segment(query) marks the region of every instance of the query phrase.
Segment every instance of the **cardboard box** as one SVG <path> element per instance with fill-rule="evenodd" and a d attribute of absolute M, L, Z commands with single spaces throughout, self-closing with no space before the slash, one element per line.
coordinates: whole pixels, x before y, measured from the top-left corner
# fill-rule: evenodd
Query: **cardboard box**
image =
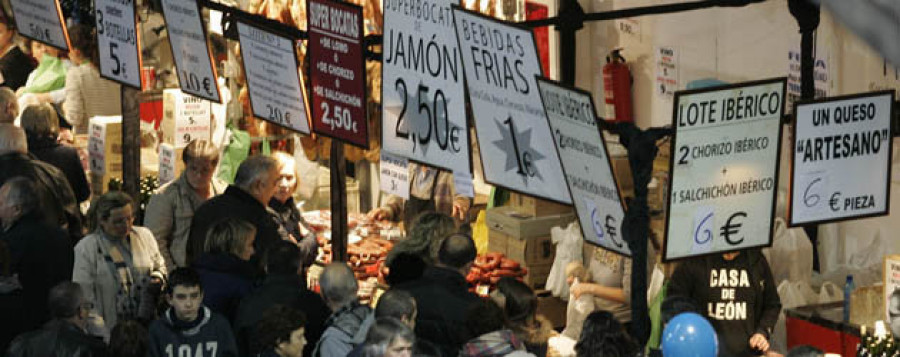
<path fill-rule="evenodd" d="M 488 251 L 502 253 L 509 258 L 512 259 L 529 268 L 540 265 L 548 265 L 552 264 L 555 257 L 555 249 L 549 234 L 544 236 L 533 237 L 524 239 L 519 239 L 495 230 L 489 230 Z"/>
<path fill-rule="evenodd" d="M 524 277 L 523 281 L 527 284 L 534 289 L 541 289 L 545 287 L 552 265 L 552 264 L 548 265 L 543 265 L 527 266 L 528 274 Z"/>
<path fill-rule="evenodd" d="M 108 184 L 109 181 L 114 178 L 122 179 L 122 173 L 120 165 L 120 170 L 116 172 L 108 172 L 103 174 L 91 172 L 89 176 L 90 186 L 90 191 L 95 197 L 103 194 L 107 192 Z"/>
<path fill-rule="evenodd" d="M 634 196 L 634 187 L 632 174 L 629 162 L 627 156 L 611 156 L 610 159 L 611 165 L 618 184 L 623 195 L 628 196 Z"/>
<path fill-rule="evenodd" d="M 574 212 L 573 207 L 553 202 L 514 192 L 511 192 L 509 201 L 507 205 L 514 208 L 516 211 L 525 215 L 538 217 L 545 216 L 565 214 Z"/>
<path fill-rule="evenodd" d="M 508 206 L 504 206 L 487 210 L 486 217 L 486 224 L 490 230 L 507 234 L 515 238 L 520 239 L 542 236 L 549 236 L 550 232 L 553 227 L 565 227 L 576 219 L 575 214 L 572 212 L 563 214 L 537 217 L 526 215 L 519 212 L 515 208 Z"/>
<path fill-rule="evenodd" d="M 93 173 L 100 174 L 113 173 L 117 172 L 121 175 L 122 167 L 122 116 L 98 116 L 90 119 L 89 126 L 88 148 L 89 160 L 89 170 Z"/>
<path fill-rule="evenodd" d="M 177 149 L 182 149 L 192 140 L 197 139 L 210 140 L 211 134 L 211 103 L 206 100 L 183 93 L 180 89 L 166 89 L 163 93 L 163 117 L 160 126 L 161 135 L 160 142 L 172 145 Z"/>

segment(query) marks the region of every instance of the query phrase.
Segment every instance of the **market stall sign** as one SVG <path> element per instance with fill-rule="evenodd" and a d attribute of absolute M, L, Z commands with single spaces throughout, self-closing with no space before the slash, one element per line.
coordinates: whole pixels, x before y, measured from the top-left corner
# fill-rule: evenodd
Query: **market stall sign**
<path fill-rule="evenodd" d="M 542 74 L 532 32 L 528 30 L 471 12 L 453 5 L 454 23 L 462 59 L 468 93 L 475 119 L 476 133 L 482 156 L 485 180 L 489 183 L 527 194 L 567 204 L 571 203 L 564 176 L 540 99 L 535 76 Z"/>
<path fill-rule="evenodd" d="M 887 321 L 891 329 L 890 331 L 895 337 L 900 331 L 900 324 L 897 324 L 897 319 L 900 319 L 896 312 L 900 307 L 900 299 L 895 298 L 891 299 L 895 295 L 900 298 L 900 255 L 892 255 L 884 256 L 883 279 L 883 314 L 884 321 Z M 895 313 L 891 313 L 892 309 Z"/>
<path fill-rule="evenodd" d="M 423 163 L 455 172 L 471 172 L 468 134 L 466 120 L 463 75 L 460 68 L 458 44 L 454 32 L 451 5 L 459 1 L 441 0 L 430 3 L 426 11 L 414 11 L 401 0 L 387 0 L 384 7 L 383 74 L 382 99 L 384 109 L 382 119 L 382 141 L 384 150 Z"/>
<path fill-rule="evenodd" d="M 409 165 L 407 159 L 403 157 L 394 155 L 382 150 L 380 160 L 380 187 L 381 191 L 387 194 L 401 197 L 405 200 L 409 198 L 410 185 L 409 182 Z"/>
<path fill-rule="evenodd" d="M 100 60 L 100 73 L 102 77 L 141 90 L 141 70 L 142 66 L 140 38 L 136 23 L 136 15 L 135 4 L 133 0 L 95 0 L 96 33 Z"/>
<path fill-rule="evenodd" d="M 34 40 L 65 51 L 69 50 L 69 43 L 68 32 L 64 25 L 64 21 L 60 5 L 58 0 L 11 0 L 10 3 L 19 34 L 30 39 Z"/>
<path fill-rule="evenodd" d="M 702 255 L 728 252 L 769 245 L 771 241 L 778 180 L 779 154 L 786 79 L 779 78 L 712 88 L 676 92 L 673 120 L 674 135 L 672 141 L 670 193 L 668 200 L 668 216 L 664 257 L 666 261 Z"/>
<path fill-rule="evenodd" d="M 334 138 L 353 145 L 368 149 L 368 130 L 366 116 L 366 79 L 363 44 L 362 7 L 347 3 L 327 0 L 309 0 L 308 5 L 308 57 L 310 62 L 312 97 L 312 112 L 313 132 Z"/>
<path fill-rule="evenodd" d="M 891 173 L 893 90 L 857 95 L 838 97 L 817 101 L 797 103 L 795 108 L 796 118 L 793 139 L 793 158 L 791 168 L 790 222 L 791 226 L 887 215 L 889 211 Z"/>
<path fill-rule="evenodd" d="M 176 176 L 176 152 L 173 146 L 169 144 L 161 143 L 159 146 L 159 172 L 158 176 L 160 186 L 174 180 Z"/>
<path fill-rule="evenodd" d="M 258 28 L 239 21 L 237 25 L 243 63 L 247 80 L 252 113 L 256 117 L 304 134 L 310 134 L 307 106 L 305 102 L 305 87 L 299 74 L 297 57 L 293 40 L 270 31 Z"/>
<path fill-rule="evenodd" d="M 197 2 L 178 0 L 161 0 L 162 9 L 171 47 L 180 87 L 183 92 L 221 104 L 220 90 L 218 86 L 217 77 L 201 16 Z"/>
<path fill-rule="evenodd" d="M 594 105 L 590 93 L 573 88 L 565 87 L 555 82 L 540 77 L 537 82 L 545 110 L 573 202 L 585 241 L 624 255 L 630 256 L 631 252 L 622 236 L 622 224 L 625 212 L 618 186 L 613 173 L 608 151 L 596 118 Z"/>

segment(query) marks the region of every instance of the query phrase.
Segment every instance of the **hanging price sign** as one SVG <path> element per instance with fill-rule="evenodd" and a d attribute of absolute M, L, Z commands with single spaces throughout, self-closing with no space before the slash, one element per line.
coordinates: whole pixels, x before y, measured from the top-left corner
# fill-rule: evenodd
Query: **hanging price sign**
<path fill-rule="evenodd" d="M 464 102 L 463 74 L 460 67 L 459 53 L 452 20 L 451 5 L 459 2 L 450 0 L 439 0 L 430 2 L 429 11 L 411 11 L 404 0 L 387 0 L 384 7 L 383 74 L 382 98 L 384 107 L 382 121 L 382 142 L 385 150 L 421 162 L 456 172 L 471 172 L 468 135 Z"/>
<path fill-rule="evenodd" d="M 310 134 L 307 107 L 304 101 L 306 97 L 303 82 L 298 70 L 293 40 L 242 22 L 237 22 L 238 33 L 241 46 L 241 54 L 247 79 L 249 94 L 253 115 L 259 118 L 304 134 Z"/>
<path fill-rule="evenodd" d="M 178 0 L 161 0 L 162 9 L 180 85 L 182 91 L 189 94 L 215 102 L 220 103 L 221 101 L 215 68 L 212 61 L 212 57 L 207 42 L 207 38 L 197 2 Z"/>
<path fill-rule="evenodd" d="M 666 261 L 701 255 L 723 253 L 770 245 L 774 223 L 773 219 L 777 192 L 779 158 L 786 79 L 778 78 L 712 88 L 676 92 L 673 125 L 675 132 L 672 142 L 670 193 L 668 203 L 664 256 Z"/>
<path fill-rule="evenodd" d="M 310 63 L 312 96 L 311 113 L 314 132 L 368 149 L 368 132 L 366 116 L 366 87 L 363 44 L 362 7 L 347 3 L 327 0 L 309 0 L 308 5 L 308 51 Z"/>
<path fill-rule="evenodd" d="M 141 90 L 141 73 L 142 63 L 140 51 L 140 39 L 136 24 L 136 17 L 135 4 L 133 0 L 94 0 L 98 49 L 100 57 L 100 72 L 103 77 Z"/>
<path fill-rule="evenodd" d="M 470 100 L 475 119 L 476 133 L 478 137 L 486 182 L 516 191 L 567 204 L 572 203 L 537 87 L 536 76 L 541 74 L 541 66 L 538 57 L 532 31 L 507 24 L 463 9 L 453 5 L 453 16 Z"/>
<path fill-rule="evenodd" d="M 64 51 L 69 49 L 69 42 L 67 30 L 64 25 L 64 21 L 58 0 L 11 0 L 10 4 L 15 17 L 16 27 L 21 35 L 36 41 L 41 42 Z"/>

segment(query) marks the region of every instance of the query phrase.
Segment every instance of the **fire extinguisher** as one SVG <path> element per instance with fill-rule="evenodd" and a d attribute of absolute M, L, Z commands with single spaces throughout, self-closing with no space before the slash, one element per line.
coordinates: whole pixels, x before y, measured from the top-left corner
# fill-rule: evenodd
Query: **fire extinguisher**
<path fill-rule="evenodd" d="M 606 58 L 606 63 L 602 69 L 604 84 L 604 95 L 606 106 L 613 106 L 613 118 L 608 118 L 615 122 L 633 122 L 632 95 L 631 89 L 632 83 L 631 74 L 625 59 L 620 53 L 622 49 L 614 49 Z"/>

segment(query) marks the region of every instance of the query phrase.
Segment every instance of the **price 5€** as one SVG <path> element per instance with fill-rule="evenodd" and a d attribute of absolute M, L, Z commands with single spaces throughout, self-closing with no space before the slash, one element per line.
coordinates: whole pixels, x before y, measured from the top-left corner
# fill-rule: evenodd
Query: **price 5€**
<path fill-rule="evenodd" d="M 332 131 L 339 129 L 349 131 L 356 133 L 358 132 L 358 127 L 357 122 L 352 119 L 350 110 L 337 105 L 330 107 L 327 102 L 322 102 L 320 106 L 322 110 L 321 122 L 329 126 Z"/>

